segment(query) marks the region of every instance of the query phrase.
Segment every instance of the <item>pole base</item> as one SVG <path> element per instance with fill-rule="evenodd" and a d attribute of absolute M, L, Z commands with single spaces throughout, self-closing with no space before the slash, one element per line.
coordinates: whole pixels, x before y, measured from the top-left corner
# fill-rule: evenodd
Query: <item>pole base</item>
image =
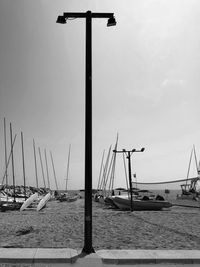
<path fill-rule="evenodd" d="M 89 248 L 85 247 L 82 249 L 82 253 L 84 254 L 88 254 L 95 253 L 95 251 L 93 247 Z"/>

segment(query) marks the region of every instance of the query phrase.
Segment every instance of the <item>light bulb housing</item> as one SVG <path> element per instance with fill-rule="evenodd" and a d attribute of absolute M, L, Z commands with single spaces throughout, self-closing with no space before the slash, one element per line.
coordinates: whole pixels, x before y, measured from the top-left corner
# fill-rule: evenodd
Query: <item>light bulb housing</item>
<path fill-rule="evenodd" d="M 66 24 L 66 18 L 63 16 L 58 16 L 56 23 L 65 24 Z"/>
<path fill-rule="evenodd" d="M 116 21 L 114 16 L 109 18 L 107 23 L 107 27 L 114 26 L 116 25 Z"/>

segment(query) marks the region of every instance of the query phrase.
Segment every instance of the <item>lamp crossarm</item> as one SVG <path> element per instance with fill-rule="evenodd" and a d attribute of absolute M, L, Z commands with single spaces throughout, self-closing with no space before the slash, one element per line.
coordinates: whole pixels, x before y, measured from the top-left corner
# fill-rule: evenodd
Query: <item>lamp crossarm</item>
<path fill-rule="evenodd" d="M 120 150 L 122 151 L 113 150 L 114 153 L 122 153 L 131 152 L 129 153 L 133 152 L 131 153 L 136 152 L 144 152 L 140 150 Z"/>
<path fill-rule="evenodd" d="M 91 17 L 94 18 L 110 18 L 114 17 L 114 13 L 93 13 L 89 11 L 87 12 L 64 12 L 63 15 L 65 18 L 86 18 L 88 15 L 89 13 Z"/>

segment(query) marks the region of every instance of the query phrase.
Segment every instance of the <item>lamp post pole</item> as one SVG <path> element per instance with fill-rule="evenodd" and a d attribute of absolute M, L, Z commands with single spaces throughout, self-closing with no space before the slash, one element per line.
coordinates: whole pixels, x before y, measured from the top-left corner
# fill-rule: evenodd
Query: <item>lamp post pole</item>
<path fill-rule="evenodd" d="M 128 151 L 124 149 L 121 151 L 113 150 L 114 153 L 125 153 L 128 160 L 128 167 L 129 179 L 130 195 L 131 196 L 130 201 L 130 210 L 133 211 L 133 202 L 132 187 L 132 180 L 131 165 L 131 157 L 132 153 L 137 152 L 144 152 L 145 148 L 140 149 L 142 150 L 131 149 L 133 150 L 128 150 Z"/>
<path fill-rule="evenodd" d="M 131 169 L 131 151 L 127 151 L 128 155 L 127 156 L 128 162 L 128 166 L 129 180 L 130 193 L 131 199 L 131 211 L 133 211 L 133 201 L 132 188 L 132 184 Z"/>
<path fill-rule="evenodd" d="M 86 14 L 86 69 L 85 100 L 86 101 L 85 106 L 85 229 L 85 240 L 84 245 L 83 252 L 90 253 L 94 252 L 92 245 L 92 20 L 91 13 L 89 10 Z"/>
<path fill-rule="evenodd" d="M 85 13 L 69 12 L 65 13 L 57 18 L 57 23 L 65 24 L 68 18 L 86 18 L 86 60 L 85 67 L 86 65 L 85 78 L 85 200 L 84 237 L 84 247 L 82 252 L 89 254 L 94 252 L 92 244 L 92 18 L 107 18 L 108 22 L 107 26 L 111 26 L 116 25 L 116 22 L 113 13 L 92 13 L 90 10 Z"/>

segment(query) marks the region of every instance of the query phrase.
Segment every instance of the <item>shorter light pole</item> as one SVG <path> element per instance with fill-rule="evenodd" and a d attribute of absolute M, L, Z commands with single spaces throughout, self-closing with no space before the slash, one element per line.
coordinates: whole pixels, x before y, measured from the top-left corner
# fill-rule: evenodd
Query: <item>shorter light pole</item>
<path fill-rule="evenodd" d="M 130 207 L 130 210 L 133 211 L 133 202 L 132 187 L 132 181 L 131 166 L 131 155 L 135 152 L 144 152 L 145 148 L 141 148 L 140 150 L 132 149 L 133 150 L 128 150 L 124 149 L 120 151 L 114 150 L 112 151 L 115 153 L 125 153 L 128 160 L 128 168 L 129 178 L 130 194 L 131 197 L 130 202 L 131 200 L 130 205 L 131 203 Z"/>

